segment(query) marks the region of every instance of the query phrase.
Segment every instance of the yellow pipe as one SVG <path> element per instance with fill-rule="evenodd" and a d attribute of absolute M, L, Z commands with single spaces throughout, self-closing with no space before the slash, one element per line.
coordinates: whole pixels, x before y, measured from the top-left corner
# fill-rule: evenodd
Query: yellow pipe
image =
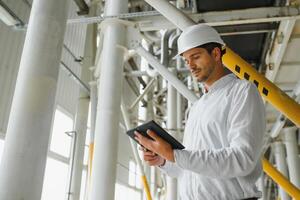
<path fill-rule="evenodd" d="M 89 182 L 91 179 L 92 165 L 94 150 L 94 144 L 93 142 L 89 144 L 89 157 L 88 164 L 88 168 Z"/>
<path fill-rule="evenodd" d="M 270 81 L 262 75 L 256 71 L 253 67 L 244 60 L 230 49 L 231 48 L 226 47 L 226 52 L 223 57 L 223 61 L 224 65 L 240 78 L 242 79 L 246 79 L 252 82 L 257 86 L 259 91 L 264 98 L 271 104 L 299 127 L 300 125 L 300 105 L 293 99 L 286 94 Z"/>
<path fill-rule="evenodd" d="M 146 194 L 146 196 L 147 200 L 152 200 L 152 199 L 149 186 L 147 180 L 146 176 L 144 174 L 142 177 L 141 175 L 141 180 L 145 190 Z"/>
<path fill-rule="evenodd" d="M 296 200 L 300 200 L 300 191 L 296 186 L 289 182 L 289 180 L 284 176 L 275 168 L 269 163 L 267 159 L 263 158 L 262 160 L 263 168 L 266 174 L 272 178 L 277 184 L 281 186 L 283 190 Z"/>

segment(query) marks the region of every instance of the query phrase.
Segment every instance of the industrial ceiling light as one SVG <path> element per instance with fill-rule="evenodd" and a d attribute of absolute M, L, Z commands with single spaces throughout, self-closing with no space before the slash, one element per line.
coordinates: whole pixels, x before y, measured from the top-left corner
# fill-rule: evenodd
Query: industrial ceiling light
<path fill-rule="evenodd" d="M 0 18 L 6 25 L 11 26 L 16 26 L 22 23 L 21 22 L 15 15 L 14 17 L 14 15 L 8 7 L 0 0 Z"/>

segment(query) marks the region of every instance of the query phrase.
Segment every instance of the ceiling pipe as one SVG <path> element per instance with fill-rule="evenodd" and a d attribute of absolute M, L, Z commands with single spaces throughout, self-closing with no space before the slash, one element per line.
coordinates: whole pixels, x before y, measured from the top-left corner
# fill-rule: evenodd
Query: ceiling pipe
<path fill-rule="evenodd" d="M 79 15 L 87 15 L 89 12 L 89 8 L 85 1 L 83 0 L 74 0 L 74 1 L 78 7 L 79 8 L 79 12 L 78 10 L 77 13 Z"/>

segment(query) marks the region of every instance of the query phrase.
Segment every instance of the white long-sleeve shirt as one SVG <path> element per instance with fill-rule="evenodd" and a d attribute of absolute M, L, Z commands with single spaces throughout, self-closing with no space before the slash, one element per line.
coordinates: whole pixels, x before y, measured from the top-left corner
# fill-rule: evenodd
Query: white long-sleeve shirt
<path fill-rule="evenodd" d="M 189 117 L 186 124 L 183 143 L 186 148 L 183 150 L 174 150 L 175 164 L 167 161 L 161 170 L 170 176 L 178 178 L 178 185 L 179 195 L 181 200 L 234 200 L 261 196 L 261 192 L 257 190 L 255 183 L 262 172 L 262 168 L 260 160 L 266 124 L 265 119 L 265 108 L 261 97 L 255 85 L 247 81 L 238 79 L 234 74 L 228 74 L 215 82 L 203 96 L 191 106 Z"/>

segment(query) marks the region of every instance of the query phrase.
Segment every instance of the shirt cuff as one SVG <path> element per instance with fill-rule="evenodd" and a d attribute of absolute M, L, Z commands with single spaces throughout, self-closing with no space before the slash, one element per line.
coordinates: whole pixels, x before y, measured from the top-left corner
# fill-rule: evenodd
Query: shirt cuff
<path fill-rule="evenodd" d="M 189 164 L 188 163 L 189 151 L 185 150 L 180 150 L 176 149 L 178 150 L 174 150 L 174 159 L 176 164 L 180 167 L 184 169 L 187 167 L 185 166 Z"/>
<path fill-rule="evenodd" d="M 169 168 L 170 170 L 170 168 L 172 164 L 171 162 L 170 164 L 170 162 L 166 160 L 164 165 L 162 166 L 157 166 L 161 169 L 167 171 Z"/>

